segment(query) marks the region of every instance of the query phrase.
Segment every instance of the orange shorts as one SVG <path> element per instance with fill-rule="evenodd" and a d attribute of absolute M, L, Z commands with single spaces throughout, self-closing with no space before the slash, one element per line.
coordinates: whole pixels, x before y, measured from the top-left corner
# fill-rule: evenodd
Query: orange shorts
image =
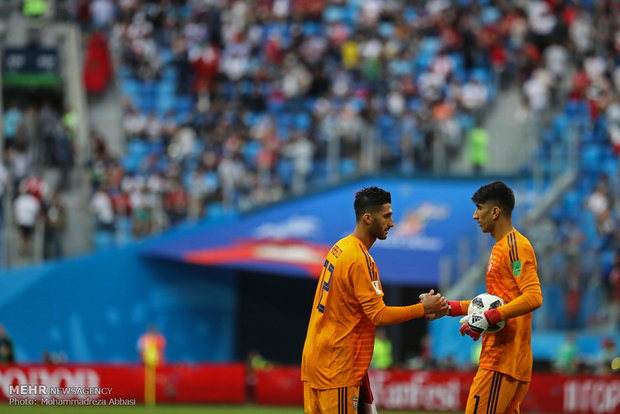
<path fill-rule="evenodd" d="M 496 371 L 479 368 L 477 372 L 472 384 L 466 406 L 465 414 L 517 414 L 521 411 L 519 407 L 521 402 L 527 393 L 530 383 L 517 380 L 506 374 Z"/>
<path fill-rule="evenodd" d="M 304 381 L 304 411 L 308 414 L 358 414 L 359 392 L 359 386 L 328 389 L 315 389 L 310 387 Z"/>

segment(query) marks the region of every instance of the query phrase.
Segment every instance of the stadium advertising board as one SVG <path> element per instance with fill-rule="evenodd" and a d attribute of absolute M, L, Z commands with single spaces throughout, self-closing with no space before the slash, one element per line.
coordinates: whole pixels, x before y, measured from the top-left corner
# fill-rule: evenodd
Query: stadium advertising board
<path fill-rule="evenodd" d="M 389 370 L 387 371 L 371 371 L 370 375 L 371 383 L 377 406 L 381 409 L 426 411 L 464 411 L 474 372 Z M 605 377 L 585 376 L 566 376 L 555 374 L 535 373 L 528 393 L 522 407 L 522 412 L 600 414 L 620 413 L 620 378 L 612 376 Z M 303 386 L 300 380 L 300 368 L 276 368 L 258 373 L 255 394 L 257 403 L 267 405 L 303 405 Z"/>
<path fill-rule="evenodd" d="M 0 366 L 0 400 L 13 405 L 135 405 L 144 402 L 144 368 L 139 365 L 15 365 L 11 366 Z M 241 364 L 205 365 L 169 364 L 157 369 L 156 391 L 157 401 L 165 403 L 242 403 L 246 402 L 245 367 Z"/>
<path fill-rule="evenodd" d="M 13 365 L 0 367 L 0 401 L 14 405 L 135 405 L 144 403 L 144 371 L 141 365 Z M 387 370 L 370 372 L 370 378 L 377 406 L 381 409 L 427 411 L 463 411 L 474 372 Z M 620 412 L 620 379 L 616 376 L 567 376 L 555 374 L 535 373 L 528 393 L 522 405 L 522 412 L 593 414 L 610 414 Z M 156 394 L 158 403 L 186 403 L 241 404 L 248 402 L 246 383 L 246 370 L 244 364 L 200 365 L 172 364 L 158 368 Z M 253 396 L 255 404 L 268 405 L 302 406 L 303 402 L 303 389 L 299 367 L 276 367 L 256 372 Z"/>

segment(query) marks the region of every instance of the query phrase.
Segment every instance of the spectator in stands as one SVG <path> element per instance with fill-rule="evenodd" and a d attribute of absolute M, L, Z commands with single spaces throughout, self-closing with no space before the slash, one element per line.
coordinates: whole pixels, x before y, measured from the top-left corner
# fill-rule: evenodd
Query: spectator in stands
<path fill-rule="evenodd" d="M 8 106 L 8 110 L 5 112 L 3 120 L 4 122 L 4 146 L 5 150 L 14 146 L 17 139 L 19 130 L 21 126 L 23 116 L 21 111 L 19 107 L 15 102 L 11 102 Z"/>
<path fill-rule="evenodd" d="M 149 235 L 154 227 L 154 219 L 156 204 L 156 196 L 152 193 L 144 182 L 138 182 L 130 194 L 130 199 L 132 211 L 132 233 L 136 238 L 141 238 Z"/>
<path fill-rule="evenodd" d="M 113 246 L 116 233 L 115 212 L 113 208 L 112 200 L 108 191 L 108 185 L 104 180 L 100 185 L 93 195 L 90 202 L 90 208 L 95 217 L 95 235 L 100 234 L 105 238 L 104 244 Z"/>
<path fill-rule="evenodd" d="M 61 124 L 60 116 L 57 110 L 50 101 L 45 101 L 37 114 L 37 126 L 36 139 L 30 142 L 29 147 L 32 157 L 33 163 L 37 165 L 51 165 L 53 162 L 55 144 Z"/>
<path fill-rule="evenodd" d="M 378 328 L 376 331 L 375 338 L 374 349 L 371 361 L 371 367 L 377 369 L 387 369 L 391 367 L 393 362 L 392 349 L 392 344 L 390 340 L 387 335 L 387 332 L 385 328 Z"/>
<path fill-rule="evenodd" d="M 477 175 L 481 174 L 485 167 L 488 160 L 488 153 L 489 137 L 487 131 L 482 126 L 478 126 L 471 130 L 468 137 L 469 155 L 474 174 Z"/>
<path fill-rule="evenodd" d="M 189 205 L 189 197 L 180 178 L 172 179 L 170 181 L 171 187 L 164 196 L 163 207 L 168 219 L 169 225 L 174 226 L 187 218 Z"/>
<path fill-rule="evenodd" d="M 161 365 L 165 360 L 165 350 L 167 343 L 165 338 L 159 331 L 155 325 L 150 325 L 147 330 L 147 332 L 140 336 L 137 345 L 138 353 L 141 361 L 145 363 L 148 361 L 155 361 L 148 363 L 155 365 Z"/>
<path fill-rule="evenodd" d="M 41 208 L 40 200 L 32 194 L 30 190 L 22 189 L 13 204 L 13 212 L 16 224 L 18 228 L 20 236 L 20 241 L 19 252 L 22 257 L 31 257 L 33 253 L 32 248 L 32 240 Z"/>
<path fill-rule="evenodd" d="M 620 155 L 620 96 L 616 96 L 616 99 L 607 107 L 606 112 L 607 128 L 607 132 L 610 138 L 611 143 L 613 150 L 616 155 Z"/>
<path fill-rule="evenodd" d="M 5 166 L 4 162 L 0 161 L 0 226 L 4 221 L 4 209 L 3 207 L 4 203 L 4 199 L 7 193 L 8 186 L 10 185 L 10 179 L 8 171 Z"/>
<path fill-rule="evenodd" d="M 0 324 L 0 364 L 11 364 L 15 362 L 15 358 L 13 346 L 13 343 L 6 330 L 4 325 Z"/>
<path fill-rule="evenodd" d="M 113 22 L 115 10 L 115 6 L 111 0 L 93 0 L 90 4 L 90 15 L 94 24 L 97 29 L 104 30 Z"/>
<path fill-rule="evenodd" d="M 565 310 L 567 326 L 566 327 L 570 330 L 576 330 L 579 326 L 579 316 L 581 307 L 581 303 L 583 287 L 580 278 L 580 274 L 579 267 L 570 269 L 566 281 L 566 285 L 564 290 L 565 300 Z"/>
<path fill-rule="evenodd" d="M 605 178 L 601 178 L 601 179 L 592 193 L 588 197 L 586 203 L 586 207 L 594 214 L 597 219 L 602 216 L 605 212 L 609 210 L 610 206 L 610 196 L 609 191 L 608 182 Z"/>
<path fill-rule="evenodd" d="M 44 257 L 46 260 L 63 257 L 64 253 L 63 245 L 67 222 L 67 210 L 62 198 L 60 191 L 55 191 L 52 195 L 49 200 L 45 202 L 44 213 L 45 211 Z"/>
<path fill-rule="evenodd" d="M 574 333 L 570 333 L 566 335 L 565 341 L 560 348 L 553 362 L 553 368 L 560 373 L 573 374 L 577 372 L 579 364 L 578 355 L 578 351 L 576 341 L 576 337 Z"/>
<path fill-rule="evenodd" d="M 296 132 L 292 134 L 289 142 L 285 144 L 282 150 L 284 156 L 290 158 L 293 164 L 293 173 L 291 189 L 294 194 L 303 194 L 306 190 L 306 186 L 308 177 L 312 170 L 312 165 L 314 150 L 314 145 L 304 133 Z"/>
<path fill-rule="evenodd" d="M 601 342 L 601 349 L 598 358 L 596 369 L 596 373 L 600 375 L 607 375 L 611 374 L 614 370 L 612 368 L 612 362 L 618 358 L 619 354 L 614 339 L 610 337 L 606 337 Z"/>
<path fill-rule="evenodd" d="M 614 256 L 614 261 L 607 277 L 607 281 L 608 289 L 606 289 L 608 293 L 608 298 L 610 318 L 610 325 L 611 331 L 616 330 L 620 330 L 620 249 L 617 249 Z"/>
<path fill-rule="evenodd" d="M 551 79 L 547 70 L 541 67 L 539 67 L 533 72 L 531 76 L 523 85 L 523 91 L 527 99 L 528 106 L 534 121 L 535 131 L 537 136 L 541 134 L 546 124 L 546 118 L 549 105 L 549 97 L 550 93 Z"/>
<path fill-rule="evenodd" d="M 564 102 L 563 89 L 563 82 L 566 79 L 571 68 L 568 51 L 564 44 L 557 42 L 548 47 L 544 52 L 545 66 L 551 76 L 550 87 L 550 103 L 555 108 L 559 108 L 561 103 Z"/>

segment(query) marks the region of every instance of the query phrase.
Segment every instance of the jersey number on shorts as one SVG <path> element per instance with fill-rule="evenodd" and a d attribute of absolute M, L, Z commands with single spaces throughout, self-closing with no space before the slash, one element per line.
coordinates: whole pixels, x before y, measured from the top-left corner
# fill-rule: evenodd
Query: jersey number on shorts
<path fill-rule="evenodd" d="M 320 286 L 321 284 L 322 286 L 321 294 L 317 308 L 319 312 L 324 313 L 325 309 L 325 305 L 324 303 L 327 299 L 327 295 L 329 292 L 331 281 L 333 275 L 334 269 L 334 265 L 330 264 L 327 259 L 324 264 L 324 269 L 321 278 Z M 329 272 L 329 274 L 326 278 L 326 272 Z"/>

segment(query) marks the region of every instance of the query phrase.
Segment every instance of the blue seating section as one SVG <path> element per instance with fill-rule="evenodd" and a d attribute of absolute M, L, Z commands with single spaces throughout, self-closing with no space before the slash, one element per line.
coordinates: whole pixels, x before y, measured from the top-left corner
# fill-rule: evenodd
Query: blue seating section
<path fill-rule="evenodd" d="M 559 203 L 550 210 L 549 215 L 564 231 L 567 223 L 575 223 L 583 236 L 579 254 L 583 289 L 579 307 L 579 313 L 575 328 L 584 328 L 595 326 L 601 316 L 601 305 L 606 302 L 601 281 L 592 281 L 593 276 L 605 277 L 605 272 L 611 268 L 614 255 L 613 246 L 599 234 L 595 214 L 586 207 L 587 200 L 603 176 L 609 178 L 611 187 L 617 184 L 619 165 L 618 156 L 613 153 L 606 130 L 606 121 L 603 114 L 598 119 L 592 120 L 587 104 L 581 100 L 572 99 L 567 101 L 562 112 L 555 116 L 549 129 L 542 133 L 540 145 L 535 156 L 537 162 L 544 166 L 543 171 L 549 176 L 566 169 L 567 165 L 561 164 L 551 168 L 549 161 L 554 155 L 564 160 L 568 159 L 571 140 L 576 140 L 573 144 L 578 146 L 578 176 L 576 184 L 562 195 Z M 558 286 L 548 286 L 545 292 L 545 307 L 549 309 L 563 309 L 565 298 Z M 551 260 L 551 272 L 555 274 L 564 274 L 567 264 L 565 253 L 561 249 Z M 562 321 L 547 317 L 545 328 L 564 328 Z"/>

